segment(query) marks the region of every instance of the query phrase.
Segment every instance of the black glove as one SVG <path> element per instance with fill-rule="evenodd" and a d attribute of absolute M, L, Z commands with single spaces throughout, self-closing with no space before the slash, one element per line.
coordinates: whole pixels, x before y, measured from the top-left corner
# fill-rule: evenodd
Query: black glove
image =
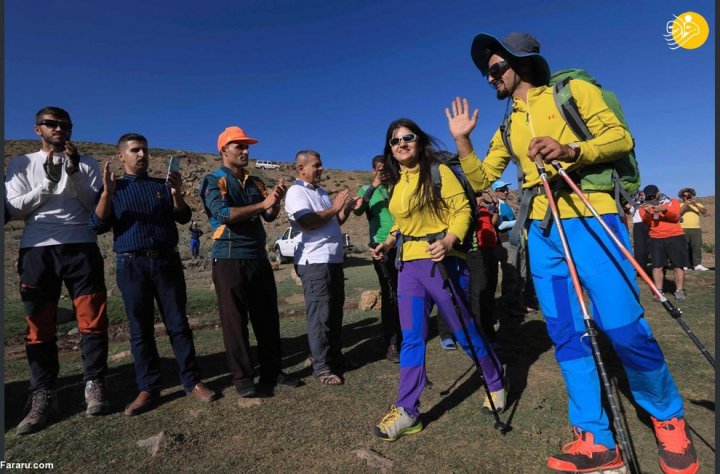
<path fill-rule="evenodd" d="M 62 173 L 62 162 L 56 164 L 54 160 L 51 156 L 50 159 L 45 161 L 46 162 L 42 164 L 47 178 L 54 183 L 58 183 L 60 181 Z"/>

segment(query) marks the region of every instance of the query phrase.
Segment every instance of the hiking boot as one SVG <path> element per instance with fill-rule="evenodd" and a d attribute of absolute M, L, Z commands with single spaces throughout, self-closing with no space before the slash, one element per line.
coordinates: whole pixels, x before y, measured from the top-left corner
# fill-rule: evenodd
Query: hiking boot
<path fill-rule="evenodd" d="M 658 444 L 659 463 L 662 470 L 665 474 L 690 474 L 697 473 L 699 469 L 699 463 L 688 428 L 683 418 L 673 418 L 667 421 L 660 421 L 651 416 Z"/>
<path fill-rule="evenodd" d="M 603 445 L 594 443 L 594 437 L 592 433 L 581 431 L 578 427 L 574 427 L 573 432 L 575 440 L 564 445 L 561 453 L 547 458 L 547 467 L 554 470 L 568 472 L 586 472 L 601 471 L 611 469 L 615 469 L 624 465 L 617 446 L 613 449 L 609 449 Z"/>
<path fill-rule="evenodd" d="M 387 347 L 389 348 L 388 349 L 386 355 L 386 359 L 394 363 L 398 363 L 400 362 L 399 353 L 397 346 L 393 344 L 392 344 Z"/>
<path fill-rule="evenodd" d="M 708 271 L 709 269 L 700 264 L 699 264 L 694 267 L 695 272 L 696 271 Z"/>
<path fill-rule="evenodd" d="M 16 428 L 17 435 L 24 435 L 37 432 L 45 428 L 51 418 L 55 417 L 59 412 L 56 390 L 38 389 L 32 393 L 28 403 L 31 406 L 29 412 Z"/>
<path fill-rule="evenodd" d="M 90 416 L 97 416 L 109 413 L 110 409 L 110 402 L 105 398 L 104 391 L 104 385 L 102 381 L 95 379 L 97 380 L 90 380 L 86 382 L 84 392 L 85 401 L 87 406 L 86 410 L 86 414 Z"/>
<path fill-rule="evenodd" d="M 453 351 L 457 349 L 457 347 L 455 341 L 451 338 L 446 338 L 441 340 L 441 345 L 443 349 L 449 351 Z"/>
<path fill-rule="evenodd" d="M 420 432 L 423 427 L 418 417 L 412 416 L 406 412 L 404 408 L 400 407 L 396 407 L 393 405 L 389 413 L 385 415 L 378 425 L 374 426 L 374 435 L 385 441 L 392 442 L 404 435 L 414 434 Z"/>
<path fill-rule="evenodd" d="M 498 414 L 502 413 L 504 411 L 506 403 L 506 395 L 508 388 L 508 382 L 506 377 L 503 384 L 503 388 L 495 392 L 491 392 L 492 400 Z M 487 415 L 493 415 L 492 409 L 486 392 L 485 394 L 483 405 L 481 409 L 481 413 Z"/>
<path fill-rule="evenodd" d="M 686 294 L 685 290 L 678 290 L 674 292 L 675 299 L 678 300 L 686 300 Z"/>

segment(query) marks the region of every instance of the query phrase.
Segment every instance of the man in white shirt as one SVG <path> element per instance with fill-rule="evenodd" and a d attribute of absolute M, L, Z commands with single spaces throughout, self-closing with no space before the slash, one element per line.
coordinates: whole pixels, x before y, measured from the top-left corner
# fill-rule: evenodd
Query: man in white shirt
<path fill-rule="evenodd" d="M 70 140 L 73 125 L 67 111 L 56 107 L 45 107 L 36 114 L 34 131 L 41 139 L 42 148 L 39 152 L 15 157 L 9 163 L 6 174 L 6 205 L 12 217 L 26 221 L 21 239 L 18 266 L 20 277 L 20 290 L 25 309 L 27 328 L 26 351 L 30 369 L 31 409 L 16 429 L 19 435 L 40 431 L 58 411 L 56 388 L 59 369 L 56 339 L 56 311 L 63 281 L 69 291 L 82 337 L 81 347 L 84 370 L 86 413 L 93 416 L 107 413 L 110 407 L 104 395 L 103 379 L 107 371 L 108 339 L 107 335 L 106 292 L 102 258 L 89 222 L 102 181 L 96 159 L 80 155 Z"/>
<path fill-rule="evenodd" d="M 312 150 L 304 150 L 297 153 L 295 163 L 298 180 L 286 191 L 285 208 L 294 231 L 300 233 L 300 242 L 295 252 L 294 259 L 298 276 L 302 279 L 308 325 L 308 337 L 314 374 L 323 385 L 339 385 L 344 382 L 338 373 L 344 362 L 341 350 L 341 333 L 344 301 L 343 238 L 340 225 L 346 221 L 358 200 L 350 198 L 348 190 L 340 191 L 333 202 L 326 191 L 319 186 L 323 169 L 319 153 Z"/>

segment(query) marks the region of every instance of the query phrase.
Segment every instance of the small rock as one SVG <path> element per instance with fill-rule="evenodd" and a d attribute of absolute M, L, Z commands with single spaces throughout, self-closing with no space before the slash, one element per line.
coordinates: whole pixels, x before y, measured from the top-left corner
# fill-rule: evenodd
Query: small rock
<path fill-rule="evenodd" d="M 379 309 L 381 304 L 380 299 L 380 290 L 366 290 L 361 293 L 361 297 L 358 305 L 358 309 L 364 311 L 368 311 L 374 309 Z"/>
<path fill-rule="evenodd" d="M 168 436 L 164 430 L 156 435 L 146 439 L 138 441 L 137 446 L 142 448 L 146 448 L 153 457 L 157 455 L 162 446 L 167 445 L 168 441 Z"/>
<path fill-rule="evenodd" d="M 70 329 L 67 333 L 68 336 L 77 335 L 79 333 L 79 329 L 77 327 L 75 328 Z"/>
<path fill-rule="evenodd" d="M 78 351 L 79 350 L 79 346 L 76 345 L 72 347 L 73 352 L 74 351 Z"/>
<path fill-rule="evenodd" d="M 364 459 L 367 463 L 368 467 L 376 468 L 380 470 L 380 472 L 385 473 L 392 469 L 393 465 L 393 461 L 380 455 L 368 447 L 364 447 L 351 451 L 361 459 Z"/>
<path fill-rule="evenodd" d="M 239 408 L 243 409 L 252 407 L 259 406 L 263 403 L 261 398 L 250 398 L 240 397 L 237 404 Z"/>
<path fill-rule="evenodd" d="M 120 360 L 127 357 L 131 356 L 131 352 L 130 350 L 126 350 L 115 354 L 109 357 L 109 360 L 112 361 Z"/>

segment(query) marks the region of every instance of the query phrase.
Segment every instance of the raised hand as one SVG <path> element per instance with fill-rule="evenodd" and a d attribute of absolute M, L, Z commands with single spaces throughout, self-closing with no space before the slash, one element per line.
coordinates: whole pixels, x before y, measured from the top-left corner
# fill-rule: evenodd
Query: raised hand
<path fill-rule="evenodd" d="M 448 120 L 450 132 L 454 139 L 468 137 L 476 125 L 479 113 L 478 109 L 474 110 L 471 116 L 469 103 L 467 99 L 461 99 L 457 96 L 451 104 L 452 111 L 448 108 L 445 109 L 445 114 Z"/>
<path fill-rule="evenodd" d="M 43 166 L 45 173 L 47 178 L 54 183 L 58 183 L 60 181 L 62 174 L 62 161 L 56 161 L 52 150 L 50 150 Z"/>
<path fill-rule="evenodd" d="M 103 168 L 103 173 L 102 177 L 103 183 L 103 193 L 105 193 L 109 196 L 112 196 L 114 194 L 116 187 L 116 175 L 110 169 L 110 161 L 105 161 Z"/>

